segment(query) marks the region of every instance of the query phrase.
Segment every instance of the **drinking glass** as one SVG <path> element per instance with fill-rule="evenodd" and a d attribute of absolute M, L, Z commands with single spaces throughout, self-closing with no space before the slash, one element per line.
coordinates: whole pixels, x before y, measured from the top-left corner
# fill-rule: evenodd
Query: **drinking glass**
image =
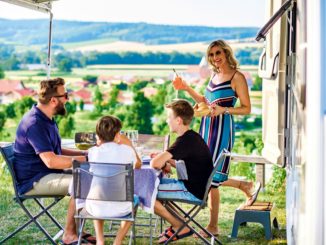
<path fill-rule="evenodd" d="M 126 135 L 135 147 L 137 146 L 138 138 L 138 130 L 127 130 L 126 133 Z"/>
<path fill-rule="evenodd" d="M 179 90 L 174 87 L 175 89 L 175 100 L 178 100 Z M 173 81 L 177 78 L 179 77 L 177 73 L 175 72 L 174 71 L 173 80 Z"/>
<path fill-rule="evenodd" d="M 131 140 L 134 146 L 136 147 L 138 142 L 138 130 L 132 130 L 131 135 Z"/>
<path fill-rule="evenodd" d="M 75 145 L 78 149 L 83 150 L 87 150 L 93 146 L 97 145 L 96 144 L 96 134 L 92 132 L 80 132 L 75 134 Z"/>

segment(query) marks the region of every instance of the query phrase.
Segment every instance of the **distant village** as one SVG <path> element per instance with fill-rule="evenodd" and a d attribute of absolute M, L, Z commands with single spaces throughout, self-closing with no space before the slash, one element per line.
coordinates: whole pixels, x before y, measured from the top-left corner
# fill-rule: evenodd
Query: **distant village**
<path fill-rule="evenodd" d="M 109 76 L 99 75 L 95 83 L 91 83 L 88 81 L 83 80 L 71 82 L 67 81 L 67 86 L 71 100 L 75 100 L 77 103 L 82 100 L 84 103 L 84 110 L 92 110 L 93 106 L 93 97 L 94 89 L 91 89 L 91 84 L 97 84 L 101 89 L 104 101 L 112 85 L 116 85 L 122 83 L 129 85 L 138 81 L 140 78 L 132 75 L 124 76 Z M 37 101 L 37 91 L 29 86 L 21 80 L 1 79 L 0 82 L 0 104 L 9 104 L 21 99 L 25 96 L 29 96 L 35 98 Z M 199 65 L 189 65 L 182 73 L 182 75 L 187 82 L 199 87 L 206 82 L 210 75 L 210 70 L 203 60 Z M 131 91 L 125 90 L 127 91 L 120 90 L 118 97 L 118 102 L 127 105 L 133 103 L 133 95 Z M 158 92 L 156 88 L 149 85 L 142 89 L 145 97 L 149 98 Z M 157 78 L 153 78 L 148 81 L 154 84 L 162 84 L 167 80 L 172 80 L 174 75 L 172 72 L 168 77 Z M 245 71 L 243 72 L 246 77 L 249 88 L 253 85 L 253 80 L 251 74 Z M 25 69 L 32 70 L 44 68 L 31 64 L 25 65 Z"/>

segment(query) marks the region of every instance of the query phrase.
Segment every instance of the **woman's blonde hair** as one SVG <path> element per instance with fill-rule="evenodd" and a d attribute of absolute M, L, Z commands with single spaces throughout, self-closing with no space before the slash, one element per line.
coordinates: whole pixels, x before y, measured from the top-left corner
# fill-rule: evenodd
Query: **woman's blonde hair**
<path fill-rule="evenodd" d="M 210 64 L 214 72 L 219 73 L 219 72 L 218 68 L 214 66 L 214 65 L 211 61 L 209 54 L 212 48 L 216 46 L 220 47 L 224 51 L 227 61 L 231 68 L 237 70 L 239 65 L 238 62 L 234 56 L 233 50 L 232 49 L 229 44 L 228 44 L 223 40 L 218 40 L 214 41 L 208 46 L 206 54 L 206 58 L 209 65 Z"/>

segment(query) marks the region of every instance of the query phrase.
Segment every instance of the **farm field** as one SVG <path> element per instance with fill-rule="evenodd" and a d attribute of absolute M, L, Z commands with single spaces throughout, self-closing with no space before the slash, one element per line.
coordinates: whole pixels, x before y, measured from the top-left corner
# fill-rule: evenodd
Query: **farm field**
<path fill-rule="evenodd" d="M 91 65 L 84 68 L 73 68 L 71 73 L 58 72 L 57 69 L 53 69 L 50 76 L 55 77 L 59 76 L 73 81 L 80 80 L 83 76 L 88 75 L 93 75 L 116 76 L 118 75 L 123 76 L 134 76 L 144 78 L 167 78 L 172 75 L 173 71 L 172 70 L 173 68 L 180 72 L 184 72 L 188 69 L 189 65 L 176 65 L 173 64 L 169 65 Z M 6 76 L 8 79 L 27 80 L 32 80 L 39 81 L 46 78 L 46 71 L 38 71 L 20 70 L 18 71 L 6 71 Z M 239 70 L 247 71 L 253 74 L 257 73 L 257 66 L 241 66 Z"/>
<path fill-rule="evenodd" d="M 193 53 L 200 52 L 205 53 L 207 48 L 208 42 L 195 42 L 175 44 L 147 45 L 146 44 L 137 42 L 120 41 L 104 40 L 101 40 L 89 42 L 71 43 L 62 45 L 68 50 L 71 51 L 80 51 L 84 52 L 88 51 L 109 52 L 124 52 L 128 51 L 141 52 L 162 52 L 167 53 L 176 51 L 182 53 Z M 249 42 L 244 42 L 230 41 L 231 47 L 235 50 L 240 48 L 251 47 L 263 47 L 263 43 Z"/>

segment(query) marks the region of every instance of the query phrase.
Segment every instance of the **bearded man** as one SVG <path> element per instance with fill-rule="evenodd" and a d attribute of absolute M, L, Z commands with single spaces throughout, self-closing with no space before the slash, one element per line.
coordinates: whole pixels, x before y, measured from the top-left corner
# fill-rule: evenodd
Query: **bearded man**
<path fill-rule="evenodd" d="M 66 195 L 73 175 L 64 173 L 63 169 L 71 168 L 73 160 L 85 161 L 87 152 L 83 151 L 61 148 L 61 140 L 57 125 L 54 119 L 54 115 L 66 115 L 65 105 L 69 98 L 68 93 L 65 88 L 65 81 L 61 78 L 57 78 L 41 81 L 38 96 L 38 103 L 33 106 L 23 117 L 17 129 L 14 147 L 14 168 L 18 182 L 18 190 L 20 194 L 31 195 Z M 69 244 L 77 240 L 76 227 L 74 217 L 75 205 L 72 197 L 68 208 L 67 221 L 64 234 L 62 239 L 64 244 Z"/>

